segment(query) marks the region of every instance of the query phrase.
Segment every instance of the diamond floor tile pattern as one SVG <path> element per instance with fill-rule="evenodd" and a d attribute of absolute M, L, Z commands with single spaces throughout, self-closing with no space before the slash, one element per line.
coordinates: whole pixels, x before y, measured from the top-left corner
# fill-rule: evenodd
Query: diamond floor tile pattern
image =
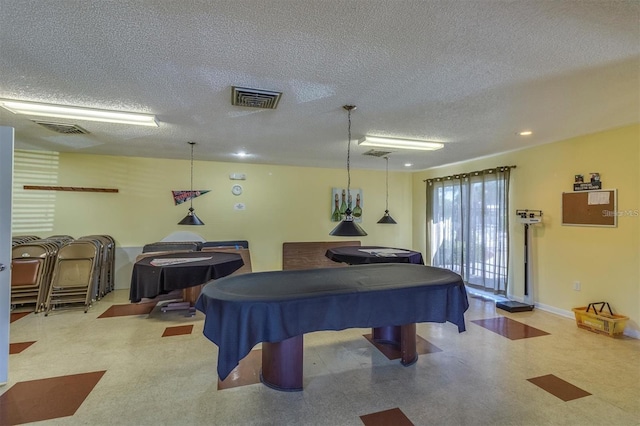
<path fill-rule="evenodd" d="M 99 371 L 95 372 L 85 373 L 20 382 L 14 385 L 6 392 L 0 396 L 0 425 L 13 425 L 70 416 L 74 414 L 105 373 L 107 371 Z"/>
<path fill-rule="evenodd" d="M 474 320 L 470 321 L 476 324 L 491 331 L 513 340 L 549 335 L 549 333 L 543 331 L 506 317 L 497 317 L 488 319 Z"/>

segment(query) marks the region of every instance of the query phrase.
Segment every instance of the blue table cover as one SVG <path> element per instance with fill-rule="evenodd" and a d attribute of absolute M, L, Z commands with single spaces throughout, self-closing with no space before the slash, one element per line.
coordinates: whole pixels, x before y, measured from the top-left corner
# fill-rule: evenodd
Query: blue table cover
<path fill-rule="evenodd" d="M 337 268 L 264 272 L 226 277 L 207 283 L 196 303 L 196 308 L 205 314 L 204 335 L 219 347 L 217 374 L 223 381 L 258 342 L 279 342 L 295 336 L 314 331 L 391 326 L 423 322 L 450 322 L 458 326 L 458 332 L 465 331 L 464 313 L 469 307 L 463 280 L 457 273 L 444 269 L 414 264 L 395 263 L 359 265 Z"/>
<path fill-rule="evenodd" d="M 153 298 L 159 295 L 168 293 L 174 290 L 187 288 L 207 283 L 211 280 L 227 276 L 242 267 L 244 263 L 240 255 L 233 253 L 203 252 L 196 252 L 172 253 L 147 257 L 135 263 L 133 268 L 130 289 L 130 300 L 135 303 L 143 298 Z M 155 266 L 151 263 L 156 259 L 162 260 L 171 259 L 192 259 L 195 258 L 208 258 L 192 262 L 160 266 Z"/>
<path fill-rule="evenodd" d="M 328 249 L 325 256 L 333 261 L 346 263 L 350 265 L 354 265 L 376 263 L 405 263 L 424 264 L 423 258 L 421 253 L 415 251 L 376 246 L 345 246 L 343 247 L 336 247 Z M 395 253 L 391 255 L 386 255 L 383 250 L 401 250 L 403 253 Z"/>

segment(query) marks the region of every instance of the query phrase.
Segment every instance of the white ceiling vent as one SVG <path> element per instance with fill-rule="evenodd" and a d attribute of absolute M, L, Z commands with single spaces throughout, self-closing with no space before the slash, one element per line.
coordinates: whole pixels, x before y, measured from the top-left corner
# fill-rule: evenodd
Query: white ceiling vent
<path fill-rule="evenodd" d="M 364 152 L 363 155 L 378 157 L 384 157 L 392 153 L 394 151 L 385 151 L 381 150 L 371 149 L 371 150 Z"/>
<path fill-rule="evenodd" d="M 35 123 L 40 125 L 52 131 L 63 134 L 88 134 L 89 132 L 79 126 L 70 124 L 58 123 L 33 120 Z"/>
<path fill-rule="evenodd" d="M 282 94 L 281 92 L 277 92 L 264 90 L 232 86 L 232 105 L 255 108 L 268 109 L 276 109 Z"/>

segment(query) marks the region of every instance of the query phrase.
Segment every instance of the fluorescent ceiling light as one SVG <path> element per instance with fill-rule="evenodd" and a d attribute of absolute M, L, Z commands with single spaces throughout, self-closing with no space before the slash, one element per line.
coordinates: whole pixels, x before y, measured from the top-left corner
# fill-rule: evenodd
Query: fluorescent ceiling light
<path fill-rule="evenodd" d="M 524 131 L 522 131 L 517 134 L 520 136 L 528 136 L 532 135 L 533 132 L 528 130 Z"/>
<path fill-rule="evenodd" d="M 83 120 L 137 125 L 158 127 L 155 116 L 150 114 L 134 113 L 104 110 L 71 106 L 54 105 L 20 101 L 0 99 L 0 106 L 16 114 Z"/>
<path fill-rule="evenodd" d="M 431 151 L 440 149 L 444 147 L 444 143 L 425 141 L 387 138 L 368 136 L 366 136 L 359 141 L 359 145 L 365 146 L 380 147 L 415 150 L 427 150 Z"/>

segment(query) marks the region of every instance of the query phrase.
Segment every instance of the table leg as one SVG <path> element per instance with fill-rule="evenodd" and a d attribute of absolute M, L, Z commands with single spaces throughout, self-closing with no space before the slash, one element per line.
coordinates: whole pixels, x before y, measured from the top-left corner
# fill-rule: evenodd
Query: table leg
<path fill-rule="evenodd" d="M 407 366 L 411 365 L 417 362 L 418 356 L 416 346 L 417 337 L 416 334 L 416 323 L 409 323 L 401 326 L 401 340 L 400 338 L 401 361 L 402 365 Z"/>
<path fill-rule="evenodd" d="M 401 342 L 401 326 L 385 326 L 383 327 L 377 327 L 372 329 L 372 339 L 377 343 L 386 344 L 390 344 L 395 346 L 399 346 Z"/>
<path fill-rule="evenodd" d="M 194 286 L 183 289 L 183 301 L 188 302 L 189 302 L 191 306 L 195 305 L 195 303 L 197 300 L 200 294 L 203 287 L 203 285 L 197 285 L 195 286 Z"/>
<path fill-rule="evenodd" d="M 400 349 L 401 356 L 401 361 L 402 365 L 407 366 L 414 364 L 418 359 L 416 344 L 416 327 L 415 323 L 398 326 L 391 326 L 377 327 L 372 329 L 372 340 L 377 343 L 394 345 L 393 346 Z"/>
<path fill-rule="evenodd" d="M 298 335 L 280 342 L 271 343 L 267 342 L 262 342 L 262 370 L 260 376 L 262 383 L 274 389 L 282 391 L 301 391 L 303 386 L 303 335 Z"/>

